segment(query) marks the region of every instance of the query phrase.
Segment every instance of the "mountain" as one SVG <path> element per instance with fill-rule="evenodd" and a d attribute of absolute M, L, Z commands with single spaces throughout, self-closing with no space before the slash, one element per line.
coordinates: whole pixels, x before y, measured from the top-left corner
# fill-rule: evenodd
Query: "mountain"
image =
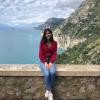
<path fill-rule="evenodd" d="M 58 46 L 64 48 L 65 50 L 66 51 L 57 56 L 56 63 L 71 64 L 100 64 L 100 9 L 100 0 L 85 0 L 75 12 L 71 14 L 71 16 L 67 19 L 66 19 L 56 26 L 57 27 L 53 29 L 55 39 L 57 40 L 58 44 Z"/>
<path fill-rule="evenodd" d="M 38 29 L 43 30 L 46 28 L 50 28 L 53 29 L 59 24 L 65 20 L 64 18 L 57 18 L 53 17 L 55 18 L 50 18 L 45 22 L 44 23 L 39 25 L 38 28 Z"/>

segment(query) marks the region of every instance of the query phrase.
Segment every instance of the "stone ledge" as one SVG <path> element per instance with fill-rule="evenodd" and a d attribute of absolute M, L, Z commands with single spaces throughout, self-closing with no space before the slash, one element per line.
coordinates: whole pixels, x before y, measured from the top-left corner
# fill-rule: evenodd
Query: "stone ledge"
<path fill-rule="evenodd" d="M 75 65 L 61 64 L 57 64 L 57 68 L 56 73 L 57 71 L 57 76 L 100 76 L 100 65 Z M 38 64 L 0 64 L 0 76 L 43 76 L 41 72 Z"/>

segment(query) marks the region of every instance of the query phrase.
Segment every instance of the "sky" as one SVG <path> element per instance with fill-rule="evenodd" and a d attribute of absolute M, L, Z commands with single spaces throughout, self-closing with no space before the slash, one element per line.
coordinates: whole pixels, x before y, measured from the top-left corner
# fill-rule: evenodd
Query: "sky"
<path fill-rule="evenodd" d="M 61 18 L 66 18 L 73 12 L 74 12 L 77 7 L 79 7 L 79 5 L 85 0 L 0 0 L 0 23 L 8 23 L 17 24 L 15 25 L 20 24 L 28 24 L 40 22 L 43 22 L 50 18 L 54 17 Z"/>

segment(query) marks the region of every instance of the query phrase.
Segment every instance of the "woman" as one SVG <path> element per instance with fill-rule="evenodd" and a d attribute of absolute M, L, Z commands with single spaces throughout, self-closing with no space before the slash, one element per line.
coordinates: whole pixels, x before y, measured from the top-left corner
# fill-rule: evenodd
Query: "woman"
<path fill-rule="evenodd" d="M 40 42 L 39 51 L 40 66 L 39 66 L 44 76 L 45 82 L 45 87 L 46 91 L 45 93 L 45 97 L 48 97 L 49 100 L 53 100 L 53 94 L 52 92 L 54 85 L 55 78 L 56 74 L 55 76 L 56 70 L 56 65 L 54 61 L 55 61 L 57 53 L 57 42 L 53 39 L 53 35 L 51 30 L 50 28 L 46 28 L 44 31 L 43 36 Z"/>

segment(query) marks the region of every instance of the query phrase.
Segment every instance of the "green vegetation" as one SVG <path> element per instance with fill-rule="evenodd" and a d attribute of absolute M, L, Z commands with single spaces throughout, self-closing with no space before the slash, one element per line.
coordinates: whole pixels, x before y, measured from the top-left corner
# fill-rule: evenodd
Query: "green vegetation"
<path fill-rule="evenodd" d="M 68 48 L 68 50 L 67 50 L 63 53 L 59 55 L 57 55 L 56 63 L 65 64 L 88 64 L 86 63 L 91 64 L 100 64 L 100 38 L 98 38 L 98 40 L 97 38 L 95 42 L 88 43 L 90 42 L 87 40 L 83 43 L 81 43 L 77 45 L 72 48 Z"/>
<path fill-rule="evenodd" d="M 99 11 L 100 7 L 100 0 L 96 0 L 94 1 L 95 5 L 92 9 L 91 7 L 88 12 L 89 12 L 87 16 L 85 17 L 87 18 L 82 19 L 81 17 L 77 15 L 77 14 L 76 12 L 76 16 L 80 17 L 78 22 L 76 23 L 72 23 L 71 20 L 73 19 L 69 18 L 68 20 L 68 23 L 62 27 L 61 31 L 63 34 L 70 35 L 72 37 L 77 38 L 81 38 L 85 37 L 87 40 L 84 42 L 74 46 L 73 48 L 68 48 L 64 53 L 57 55 L 56 63 L 65 64 L 100 64 L 100 9 Z M 92 1 L 94 0 L 89 0 Z M 59 26 L 61 26 L 60 24 Z M 84 7 L 83 8 L 84 10 Z"/>

